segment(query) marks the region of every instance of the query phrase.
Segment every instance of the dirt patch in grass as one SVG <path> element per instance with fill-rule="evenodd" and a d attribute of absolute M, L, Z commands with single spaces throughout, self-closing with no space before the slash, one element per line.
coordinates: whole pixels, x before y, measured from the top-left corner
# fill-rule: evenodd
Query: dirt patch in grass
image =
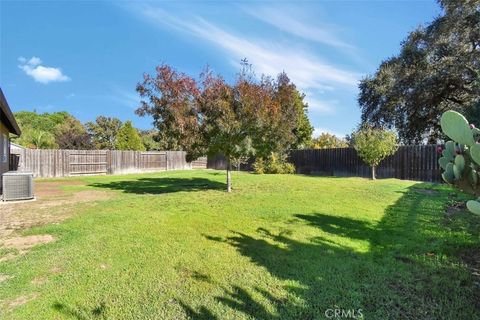
<path fill-rule="evenodd" d="M 462 198 L 459 198 L 459 194 L 455 193 L 456 192 L 452 192 L 448 194 L 448 200 L 449 201 L 444 204 L 444 209 L 445 217 L 446 219 L 451 221 L 457 214 L 467 211 L 466 202 L 466 200 Z"/>
<path fill-rule="evenodd" d="M 101 263 L 99 267 L 100 269 L 104 270 L 109 268 L 109 265 L 104 263 Z"/>
<path fill-rule="evenodd" d="M 462 201 L 455 201 L 447 206 L 445 210 L 445 215 L 448 217 L 450 217 L 458 213 L 459 212 L 466 210 L 466 203 Z"/>
<path fill-rule="evenodd" d="M 35 285 L 40 286 L 46 283 L 47 281 L 47 277 L 45 277 L 41 276 L 43 277 L 38 277 L 34 278 L 31 282 L 31 284 Z"/>
<path fill-rule="evenodd" d="M 3 246 L 6 248 L 12 248 L 20 250 L 25 250 L 29 249 L 34 246 L 39 244 L 43 244 L 51 242 L 55 240 L 53 236 L 46 234 L 48 235 L 36 235 L 21 237 L 16 237 L 8 239 L 3 242 Z"/>
<path fill-rule="evenodd" d="M 75 203 L 82 202 L 87 202 L 105 200 L 106 200 L 112 197 L 112 192 L 104 191 L 97 191 L 90 190 L 86 191 L 83 191 L 75 193 L 73 195 L 71 202 Z"/>
<path fill-rule="evenodd" d="M 73 215 L 76 211 L 76 207 L 80 204 L 83 206 L 91 205 L 92 202 L 97 201 L 106 200 L 113 197 L 114 193 L 109 191 L 85 190 L 77 192 L 65 191 L 62 187 L 85 185 L 82 181 L 66 180 L 65 181 L 43 182 L 36 183 L 35 190 L 37 201 L 29 202 L 21 202 L 0 204 L 0 242 L 5 239 L 13 237 L 21 231 L 32 227 L 46 224 L 59 222 Z"/>
<path fill-rule="evenodd" d="M 10 250 L 10 252 L 0 258 L 0 262 L 12 259 L 25 254 L 33 247 L 40 244 L 45 244 L 51 242 L 55 240 L 53 236 L 46 234 L 48 235 L 36 235 L 21 237 L 16 237 L 10 238 L 0 243 L 0 248 L 10 249 L 14 249 L 14 252 Z"/>
<path fill-rule="evenodd" d="M 14 299 L 7 302 L 6 304 L 8 308 L 12 309 L 16 307 L 20 306 L 27 303 L 28 302 L 37 298 L 38 294 L 33 293 L 35 294 L 23 295 L 18 297 Z"/>
<path fill-rule="evenodd" d="M 29 202 L 21 202 L 0 204 L 0 249 L 4 249 L 4 254 L 0 254 L 0 262 L 13 259 L 28 252 L 34 246 L 40 244 L 48 243 L 55 240 L 51 235 L 37 235 L 24 237 L 20 235 L 21 231 L 37 226 L 54 223 L 58 223 L 76 214 L 78 205 L 83 207 L 92 205 L 96 201 L 106 200 L 112 197 L 115 193 L 108 191 L 85 190 L 76 192 L 72 191 L 65 191 L 62 187 L 69 186 L 76 186 L 85 185 L 82 181 L 66 180 L 64 181 L 40 182 L 36 183 L 35 192 L 37 201 Z"/>
<path fill-rule="evenodd" d="M 36 187 L 35 192 L 36 197 L 39 198 L 56 197 L 65 195 L 67 193 L 61 187 L 68 186 L 78 186 L 85 185 L 85 183 L 81 181 L 73 180 L 66 180 L 64 181 L 50 181 L 40 182 L 36 183 Z"/>
<path fill-rule="evenodd" d="M 2 283 L 2 282 L 7 280 L 11 278 L 12 276 L 7 275 L 3 274 L 0 274 L 0 283 Z"/>
<path fill-rule="evenodd" d="M 50 271 L 53 274 L 58 274 L 64 271 L 63 270 L 62 268 L 58 266 L 55 266 L 51 268 Z"/>

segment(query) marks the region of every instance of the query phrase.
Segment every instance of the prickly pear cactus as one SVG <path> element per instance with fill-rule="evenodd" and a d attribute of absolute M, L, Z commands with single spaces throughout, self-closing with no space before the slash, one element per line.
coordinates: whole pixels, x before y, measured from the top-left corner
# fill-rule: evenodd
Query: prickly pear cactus
<path fill-rule="evenodd" d="M 469 200 L 466 205 L 468 210 L 471 212 L 475 214 L 480 215 L 480 199 L 476 199 L 478 200 Z"/>
<path fill-rule="evenodd" d="M 457 143 L 467 145 L 472 145 L 475 143 L 473 135 L 472 129 L 469 124 L 465 117 L 459 113 L 451 110 L 444 113 L 441 118 L 441 122 L 442 132 L 450 138 Z"/>
<path fill-rule="evenodd" d="M 480 140 L 480 130 L 469 124 L 465 117 L 458 112 L 450 110 L 444 113 L 441 118 L 441 127 L 444 134 L 449 137 L 453 141 L 446 141 L 444 150 L 439 150 L 443 156 L 437 161 L 443 170 L 442 177 L 446 183 L 452 184 L 464 191 L 479 196 L 480 194 L 479 178 L 480 170 L 480 143 L 477 142 Z M 469 211 L 480 216 L 480 197 L 476 200 L 471 200 L 467 202 L 467 207 Z"/>

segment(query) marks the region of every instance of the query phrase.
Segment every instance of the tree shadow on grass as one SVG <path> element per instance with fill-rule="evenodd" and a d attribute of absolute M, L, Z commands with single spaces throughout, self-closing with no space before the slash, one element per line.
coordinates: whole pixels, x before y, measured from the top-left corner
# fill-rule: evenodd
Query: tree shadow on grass
<path fill-rule="evenodd" d="M 226 184 L 221 182 L 204 178 L 165 178 L 141 178 L 134 180 L 129 180 L 117 181 L 102 183 L 94 183 L 89 185 L 98 188 L 105 188 L 115 190 L 120 190 L 126 193 L 145 194 L 158 194 L 179 192 L 186 191 L 222 190 L 226 190 Z"/>
<path fill-rule="evenodd" d="M 197 311 L 192 308 L 185 303 L 180 301 L 179 304 L 183 309 L 189 319 L 196 320 L 214 320 L 218 318 L 207 308 L 203 306 Z"/>
<path fill-rule="evenodd" d="M 368 239 L 375 230 L 375 226 L 366 221 L 358 220 L 318 213 L 314 215 L 298 214 L 293 216 L 304 221 L 310 225 L 329 233 L 351 238 L 363 240 Z"/>
<path fill-rule="evenodd" d="M 89 310 L 85 308 L 78 307 L 72 307 L 60 302 L 53 303 L 53 308 L 60 313 L 64 314 L 64 315 L 78 320 L 97 319 L 106 319 L 104 314 L 105 310 L 105 303 L 101 303 L 93 309 Z"/>
<path fill-rule="evenodd" d="M 306 241 L 295 238 L 295 229 L 279 232 L 275 232 L 260 227 L 254 235 L 234 231 L 229 237 L 205 236 L 210 240 L 232 246 L 243 256 L 248 257 L 253 264 L 267 270 L 270 275 L 286 284 L 281 285 L 287 296 L 281 294 L 260 283 L 245 287 L 234 284 L 229 288 L 223 288 L 224 294 L 215 299 L 230 308 L 255 319 L 325 319 L 325 311 L 330 308 L 360 311 L 368 319 L 480 319 L 480 307 L 474 302 L 477 298 L 473 277 L 468 274 L 455 253 L 462 248 L 478 242 L 474 235 L 465 232 L 473 221 L 469 215 L 458 217 L 461 225 L 444 225 L 444 207 L 448 200 L 448 190 L 426 195 L 415 191 L 420 187 L 430 188 L 432 184 L 418 184 L 406 191 L 400 199 L 386 209 L 383 219 L 376 225 L 360 220 L 321 213 L 295 215 L 296 219 L 285 226 L 296 223 L 315 228 L 322 232 L 319 236 Z M 337 237 L 368 241 L 371 249 L 367 252 L 359 252 L 336 241 Z M 201 315 L 210 312 L 202 306 Z"/>

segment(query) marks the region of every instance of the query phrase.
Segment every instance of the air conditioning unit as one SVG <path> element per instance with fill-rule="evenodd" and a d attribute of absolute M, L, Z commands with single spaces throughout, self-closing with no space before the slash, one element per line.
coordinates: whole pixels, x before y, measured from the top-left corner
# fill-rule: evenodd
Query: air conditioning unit
<path fill-rule="evenodd" d="M 11 171 L 3 174 L 2 179 L 3 201 L 28 200 L 34 198 L 34 191 L 33 174 L 31 173 L 19 172 Z"/>

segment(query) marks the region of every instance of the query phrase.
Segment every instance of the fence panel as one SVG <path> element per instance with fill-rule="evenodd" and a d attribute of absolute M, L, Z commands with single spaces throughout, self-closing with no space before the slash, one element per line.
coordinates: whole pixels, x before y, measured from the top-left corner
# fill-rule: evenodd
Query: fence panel
<path fill-rule="evenodd" d="M 203 169 L 207 168 L 207 157 L 201 157 L 191 162 L 191 168 L 194 169 Z"/>
<path fill-rule="evenodd" d="M 371 168 L 363 162 L 357 154 L 356 150 L 352 148 L 337 148 L 333 149 L 312 149 L 292 150 L 289 154 L 289 161 L 295 165 L 297 173 L 329 175 L 334 176 L 348 176 L 371 177 Z M 407 180 L 411 180 L 437 182 L 442 182 L 440 165 L 439 167 L 438 163 L 437 145 L 411 145 L 407 146 L 400 146 L 395 154 L 384 159 L 375 171 L 378 178 L 395 178 Z M 220 155 L 216 155 L 208 158 L 207 167 L 213 169 L 226 169 L 226 158 Z"/>
<path fill-rule="evenodd" d="M 155 170 L 167 170 L 167 153 L 165 152 L 141 152 L 139 156 L 140 156 L 139 161 L 139 168 L 144 171 Z"/>
<path fill-rule="evenodd" d="M 217 169 L 226 169 L 226 162 L 223 156 L 206 157 L 200 158 L 190 163 L 186 161 L 186 153 L 182 151 L 160 151 L 150 152 L 95 150 L 41 150 L 26 149 L 12 151 L 10 168 L 33 173 L 35 177 L 60 177 L 74 175 L 99 174 L 115 174 L 154 171 L 210 168 Z M 294 150 L 290 152 L 289 159 L 295 166 L 298 173 L 307 173 L 341 176 L 351 176 L 370 177 L 370 169 L 358 156 L 354 148 L 340 148 L 336 149 L 318 149 Z M 383 160 L 377 169 L 377 177 L 382 178 L 393 178 L 424 181 L 441 182 L 441 170 L 438 163 L 437 145 L 423 145 L 421 146 L 401 146 L 395 154 Z M 240 169 L 251 170 L 251 160 L 249 165 L 242 165 Z"/>
<path fill-rule="evenodd" d="M 376 171 L 378 178 L 396 178 L 400 179 L 437 182 L 441 182 L 441 170 L 438 164 L 438 154 L 436 153 L 437 145 L 414 145 L 410 146 L 400 146 L 395 154 L 386 158 L 381 162 Z M 291 150 L 289 159 L 295 166 L 298 173 L 309 173 L 340 176 L 351 176 L 370 177 L 371 173 L 371 169 L 361 160 L 353 148 L 339 148 L 335 149 L 301 150 Z"/>
<path fill-rule="evenodd" d="M 70 150 L 65 152 L 67 152 L 69 168 L 69 175 L 77 175 L 100 174 L 104 174 L 108 173 L 107 164 L 107 151 L 101 150 Z"/>
<path fill-rule="evenodd" d="M 187 169 L 203 169 L 207 167 L 207 161 L 206 157 L 200 158 L 190 164 L 186 160 L 186 153 L 183 151 L 154 151 L 150 152 L 106 150 L 50 150 L 30 149 L 12 150 L 10 166 L 10 170 L 15 170 L 33 173 L 35 177 L 57 177 L 82 175 L 136 173 L 156 171 Z"/>

